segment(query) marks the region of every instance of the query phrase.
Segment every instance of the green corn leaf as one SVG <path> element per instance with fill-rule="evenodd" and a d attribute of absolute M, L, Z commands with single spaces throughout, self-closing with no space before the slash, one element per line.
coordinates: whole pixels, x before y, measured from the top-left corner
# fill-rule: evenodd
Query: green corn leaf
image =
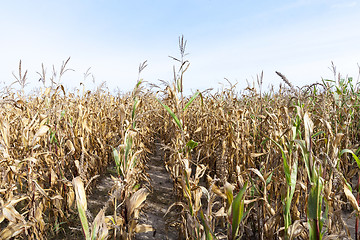
<path fill-rule="evenodd" d="M 139 101 L 136 97 L 134 100 L 134 102 L 132 112 L 132 119 L 133 121 L 135 117 L 135 113 L 137 105 Z"/>
<path fill-rule="evenodd" d="M 124 163 L 124 170 L 126 173 L 128 166 L 128 159 L 132 145 L 132 139 L 131 137 L 127 137 L 126 142 L 125 152 Z"/>
<path fill-rule="evenodd" d="M 177 86 L 178 92 L 182 92 L 181 79 L 180 77 L 177 81 Z"/>
<path fill-rule="evenodd" d="M 144 79 L 140 79 L 137 83 L 135 89 L 135 90 L 138 89 L 143 80 Z"/>
<path fill-rule="evenodd" d="M 201 102 L 201 106 L 203 107 L 204 105 L 203 96 L 200 92 L 199 94 Z"/>
<path fill-rule="evenodd" d="M 97 230 L 97 226 L 95 222 L 93 224 L 91 236 L 91 240 L 96 240 L 97 235 L 96 228 Z"/>
<path fill-rule="evenodd" d="M 160 100 L 156 98 L 156 99 L 167 111 L 172 117 L 178 126 L 180 130 L 184 130 L 183 129 L 182 125 L 180 121 L 177 117 L 167 105 L 163 104 Z"/>
<path fill-rule="evenodd" d="M 91 238 L 88 221 L 86 216 L 87 204 L 85 190 L 84 185 L 80 177 L 77 177 L 73 179 L 73 184 L 75 192 L 77 209 L 78 209 L 78 213 L 81 221 L 81 223 L 85 237 L 86 240 L 90 240 Z"/>
<path fill-rule="evenodd" d="M 322 228 L 323 224 L 321 220 L 322 197 L 323 182 L 320 176 L 319 177 L 317 173 L 317 179 L 316 183 L 312 187 L 309 195 L 308 202 L 308 211 L 307 216 L 308 214 L 309 230 L 309 238 L 315 240 L 322 239 Z"/>
<path fill-rule="evenodd" d="M 315 186 L 314 185 L 311 189 L 308 199 L 308 218 L 313 220 L 317 218 L 317 207 L 318 209 L 317 200 L 317 192 L 318 188 Z"/>
<path fill-rule="evenodd" d="M 214 234 L 211 230 L 205 218 L 203 211 L 201 209 L 200 213 L 201 223 L 203 226 L 205 230 L 206 240 L 212 240 L 216 239 L 215 235 Z"/>
<path fill-rule="evenodd" d="M 232 203 L 232 240 L 233 238 L 234 240 L 238 233 L 240 223 L 243 216 L 244 209 L 244 205 L 243 196 L 246 190 L 248 182 L 246 182 L 244 186 L 240 191 L 235 198 Z"/>
<path fill-rule="evenodd" d="M 292 199 L 295 191 L 296 186 L 297 174 L 298 164 L 298 160 L 294 158 L 294 162 L 291 171 L 291 180 L 289 185 L 290 189 L 290 193 L 287 198 L 286 201 L 286 207 L 285 211 L 288 216 L 287 221 L 288 226 L 291 225 L 291 221 L 290 212 Z"/>
<path fill-rule="evenodd" d="M 308 200 L 308 217 L 311 219 L 321 220 L 320 219 L 321 212 L 322 198 L 321 193 L 323 188 L 323 184 L 320 176 L 315 180 L 317 180 L 311 189 Z"/>
<path fill-rule="evenodd" d="M 312 181 L 311 166 L 308 165 L 310 165 L 309 160 L 309 153 L 305 145 L 305 141 L 303 140 L 295 140 L 295 144 L 296 142 L 300 147 L 302 151 L 303 157 L 305 163 L 306 171 L 307 169 L 308 178 L 311 182 Z"/>
<path fill-rule="evenodd" d="M 118 152 L 114 147 L 113 150 L 113 155 L 116 166 L 120 166 L 120 158 Z"/>
<path fill-rule="evenodd" d="M 308 220 L 309 226 L 309 239 L 312 240 L 318 240 L 317 237 L 317 230 L 316 221 L 308 219 L 310 220 Z"/>
<path fill-rule="evenodd" d="M 269 138 L 274 144 L 278 146 L 281 151 L 283 160 L 284 169 L 287 183 L 290 184 L 291 182 L 291 175 L 290 168 L 288 164 L 285 152 L 281 145 L 275 141 L 273 139 Z"/>
<path fill-rule="evenodd" d="M 273 173 L 272 171 L 268 177 L 267 176 L 266 183 L 267 185 L 270 184 L 273 174 Z"/>
<path fill-rule="evenodd" d="M 192 140 L 188 141 L 186 145 L 189 149 L 189 150 L 193 150 L 199 143 Z"/>
<path fill-rule="evenodd" d="M 86 240 L 90 239 L 90 233 L 87 219 L 85 211 L 86 210 L 82 208 L 82 207 L 78 205 L 78 211 L 82 226 L 83 230 Z"/>
<path fill-rule="evenodd" d="M 360 161 L 359 159 L 353 151 L 348 149 L 345 149 L 340 152 L 340 157 L 345 153 L 351 153 L 357 164 L 360 170 Z"/>
<path fill-rule="evenodd" d="M 113 150 L 113 156 L 116 166 L 117 174 L 120 176 L 124 176 L 124 173 L 122 171 L 120 158 L 119 153 L 114 147 Z"/>
<path fill-rule="evenodd" d="M 185 106 L 183 110 L 184 111 L 188 110 L 187 109 L 196 98 L 198 95 L 199 97 L 200 92 L 198 90 L 190 99 L 186 105 Z"/>
<path fill-rule="evenodd" d="M 317 137 L 318 135 L 326 133 L 324 131 L 320 131 L 316 133 L 311 136 L 313 138 Z"/>
<path fill-rule="evenodd" d="M 231 203 L 232 205 L 233 199 L 233 186 L 229 183 L 226 182 L 224 186 L 225 193 L 227 197 L 227 201 L 230 207 Z"/>

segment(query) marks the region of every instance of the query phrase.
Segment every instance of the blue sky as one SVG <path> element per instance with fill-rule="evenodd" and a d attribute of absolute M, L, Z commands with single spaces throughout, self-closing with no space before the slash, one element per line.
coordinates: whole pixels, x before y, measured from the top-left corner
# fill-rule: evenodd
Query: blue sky
<path fill-rule="evenodd" d="M 186 91 L 221 87 L 220 83 L 226 83 L 224 77 L 234 83 L 238 82 L 239 89 L 247 87 L 247 80 L 251 83 L 264 70 L 264 90 L 271 84 L 278 86 L 281 80 L 274 72 L 279 70 L 295 85 L 300 86 L 321 81 L 321 77 L 332 78 L 332 74 L 329 69 L 332 60 L 343 75 L 347 74 L 357 79 L 359 70 L 357 65 L 360 61 L 360 2 L 349 0 L 302 0 L 286 1 L 214 0 L 150 1 L 80 0 L 66 1 L 15 0 L 3 2 L 0 11 L 0 80 L 5 86 L 14 81 L 12 72 L 16 73 L 19 60 L 22 60 L 23 68 L 28 70 L 28 90 L 37 86 L 39 77 L 36 72 L 41 70 L 41 62 L 47 69 L 47 76 L 51 76 L 52 64 L 57 70 L 63 61 L 72 56 L 68 66 L 76 71 L 64 74 L 62 82 L 68 88 L 78 87 L 83 80 L 83 75 L 90 66 L 95 79 L 95 86 L 106 80 L 109 90 L 117 88 L 123 91 L 130 91 L 136 82 L 139 63 L 148 60 L 148 66 L 141 75 L 147 82 L 158 83 L 158 79 L 172 81 L 172 66 L 176 63 L 167 56 L 178 56 L 178 37 L 183 34 L 188 42 L 187 46 L 188 58 L 191 64 L 184 81 Z M 89 78 L 84 83 L 90 88 L 95 87 Z"/>

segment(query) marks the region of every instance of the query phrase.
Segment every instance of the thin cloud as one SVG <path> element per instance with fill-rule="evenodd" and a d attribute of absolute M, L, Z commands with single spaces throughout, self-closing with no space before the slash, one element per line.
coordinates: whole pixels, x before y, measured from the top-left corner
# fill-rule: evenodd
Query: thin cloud
<path fill-rule="evenodd" d="M 350 8 L 354 7 L 359 3 L 356 1 L 351 1 L 349 2 L 343 1 L 339 2 L 338 2 L 331 5 L 331 8 L 335 9 L 339 9 Z"/>

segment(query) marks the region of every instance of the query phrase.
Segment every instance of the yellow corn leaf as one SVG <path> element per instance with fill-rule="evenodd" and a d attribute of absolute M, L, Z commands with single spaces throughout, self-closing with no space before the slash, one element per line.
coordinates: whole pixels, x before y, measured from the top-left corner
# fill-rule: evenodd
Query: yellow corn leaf
<path fill-rule="evenodd" d="M 105 221 L 108 226 L 116 225 L 119 226 L 123 226 L 125 223 L 125 221 L 123 217 L 117 215 L 115 219 L 114 218 L 113 216 L 107 216 L 105 217 Z"/>

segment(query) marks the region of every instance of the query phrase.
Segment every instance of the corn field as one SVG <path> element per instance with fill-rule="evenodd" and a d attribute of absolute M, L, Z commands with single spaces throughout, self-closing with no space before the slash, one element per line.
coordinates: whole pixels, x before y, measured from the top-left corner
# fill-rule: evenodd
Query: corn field
<path fill-rule="evenodd" d="M 334 70 L 335 78 L 301 88 L 294 87 L 284 75 L 278 73 L 284 82 L 278 90 L 262 91 L 263 75 L 259 75 L 256 84 L 240 91 L 232 84 L 218 92 L 198 91 L 190 96 L 184 96 L 183 83 L 189 63 L 185 58 L 186 41 L 180 38 L 180 58 L 174 58 L 178 67 L 174 71 L 174 80 L 146 87 L 142 79 L 138 79 L 133 91 L 124 95 L 115 95 L 106 90 L 66 92 L 62 84 L 53 84 L 33 95 L 14 91 L 3 91 L 1 100 L 0 137 L 0 239 L 57 239 L 67 234 L 71 228 L 77 228 L 81 239 L 133 239 L 143 233 L 156 230 L 151 225 L 140 223 L 141 210 L 150 191 L 147 164 L 154 149 L 155 140 L 161 142 L 164 158 L 163 164 L 171 177 L 176 200 L 166 210 L 165 219 L 171 212 L 176 213 L 169 223 L 178 228 L 180 239 L 358 239 L 360 164 L 358 156 L 360 151 L 360 97 L 359 86 L 350 78 L 343 78 Z M 96 187 L 99 179 L 111 166 L 113 186 L 109 191 L 108 199 L 95 216 L 88 212 L 87 195 Z M 346 212 L 356 219 L 356 227 L 347 223 Z M 146 62 L 140 65 L 139 73 L 146 67 Z"/>

